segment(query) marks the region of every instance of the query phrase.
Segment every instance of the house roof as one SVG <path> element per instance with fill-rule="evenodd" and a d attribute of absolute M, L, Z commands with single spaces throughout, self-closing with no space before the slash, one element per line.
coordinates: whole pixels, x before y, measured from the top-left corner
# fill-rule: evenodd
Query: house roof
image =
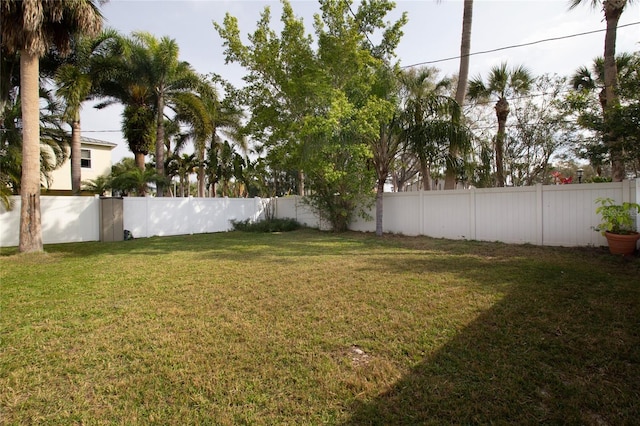
<path fill-rule="evenodd" d="M 81 144 L 87 145 L 91 145 L 109 147 L 112 149 L 116 147 L 117 145 L 118 144 L 107 141 L 81 136 Z"/>

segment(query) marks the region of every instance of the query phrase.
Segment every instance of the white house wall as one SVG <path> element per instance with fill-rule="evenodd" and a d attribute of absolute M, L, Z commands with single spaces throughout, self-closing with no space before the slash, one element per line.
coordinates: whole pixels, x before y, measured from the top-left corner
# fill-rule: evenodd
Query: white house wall
<path fill-rule="evenodd" d="M 91 151 L 91 168 L 81 168 L 81 181 L 94 180 L 99 176 L 109 174 L 111 170 L 112 163 L 111 158 L 111 152 L 114 146 L 106 146 L 86 144 L 82 144 L 82 150 L 86 149 Z M 51 179 L 51 183 L 48 189 L 55 190 L 71 190 L 71 163 L 69 158 L 57 169 L 50 173 Z M 68 145 L 65 149 L 69 150 Z"/>

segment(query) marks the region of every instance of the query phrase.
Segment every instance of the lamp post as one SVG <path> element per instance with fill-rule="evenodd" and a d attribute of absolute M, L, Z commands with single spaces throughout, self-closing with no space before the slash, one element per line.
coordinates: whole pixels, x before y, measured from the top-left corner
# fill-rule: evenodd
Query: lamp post
<path fill-rule="evenodd" d="M 578 168 L 580 169 L 577 169 L 577 173 L 578 183 L 581 184 L 582 182 L 583 173 L 583 169 L 582 168 Z"/>

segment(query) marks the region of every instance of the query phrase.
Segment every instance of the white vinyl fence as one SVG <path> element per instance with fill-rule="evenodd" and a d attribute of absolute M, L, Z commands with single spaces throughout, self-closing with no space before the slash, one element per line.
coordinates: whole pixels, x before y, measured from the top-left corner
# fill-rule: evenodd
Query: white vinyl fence
<path fill-rule="evenodd" d="M 232 229 L 231 220 L 241 221 L 248 219 L 254 221 L 261 218 L 270 200 L 257 198 L 248 199 L 208 198 L 151 198 L 123 197 L 123 228 L 132 232 L 135 238 L 201 233 L 224 232 Z M 97 197 L 41 196 L 41 211 L 43 234 L 43 242 L 47 244 L 69 242 L 100 241 L 100 199 Z M 0 208 L 0 247 L 18 246 L 19 237 L 20 197 L 14 197 L 14 209 L 8 212 Z"/>
<path fill-rule="evenodd" d="M 556 246 L 606 246 L 606 239 L 592 229 L 599 221 L 595 211 L 595 200 L 600 197 L 609 197 L 619 202 L 640 200 L 640 184 L 636 180 L 617 183 L 584 184 L 442 191 L 424 191 L 384 194 L 383 231 L 413 236 L 424 235 L 439 238 L 496 241 Z M 308 226 L 323 229 L 329 228 L 299 196 L 272 199 L 186 198 L 147 198 L 125 197 L 123 201 L 123 228 L 132 232 L 135 238 L 230 231 L 232 220 L 258 220 L 264 217 L 270 202 L 276 217 L 294 219 Z M 41 201 L 43 240 L 45 244 L 69 242 L 96 241 L 100 240 L 100 199 L 96 197 L 60 197 L 42 196 Z M 16 207 L 9 213 L 0 208 L 0 247 L 18 246 L 20 201 L 19 197 L 14 197 Z M 375 232 L 375 209 L 369 210 L 370 220 L 356 218 L 350 226 L 354 231 Z"/>
<path fill-rule="evenodd" d="M 232 229 L 231 221 L 241 221 L 245 220 L 256 221 L 263 217 L 265 209 L 270 200 L 258 198 L 178 198 L 124 197 L 124 228 L 131 231 L 135 238 L 144 237 L 178 235 L 204 233 L 225 232 Z"/>
<path fill-rule="evenodd" d="M 98 198 L 91 197 L 40 196 L 43 242 L 47 244 L 71 242 L 99 241 L 99 232 L 100 206 Z M 20 197 L 12 197 L 14 204 L 14 210 L 7 212 L 0 206 L 0 247 L 18 246 L 19 236 Z"/>
<path fill-rule="evenodd" d="M 424 191 L 384 194 L 383 211 L 383 231 L 413 236 L 424 235 L 439 238 L 496 241 L 508 243 L 560 246 L 597 246 L 606 245 L 606 239 L 592 228 L 599 223 L 599 217 L 595 213 L 595 200 L 600 197 L 608 197 L 620 202 L 626 201 L 637 202 L 640 198 L 640 190 L 637 180 L 627 181 L 616 183 L 556 185 L 509 188 L 476 189 L 447 191 Z M 277 198 L 276 216 L 289 217 L 304 223 L 319 224 L 318 220 L 310 219 L 308 207 L 297 197 Z M 368 211 L 371 220 L 356 218 L 350 225 L 351 230 L 375 233 L 375 207 Z"/>

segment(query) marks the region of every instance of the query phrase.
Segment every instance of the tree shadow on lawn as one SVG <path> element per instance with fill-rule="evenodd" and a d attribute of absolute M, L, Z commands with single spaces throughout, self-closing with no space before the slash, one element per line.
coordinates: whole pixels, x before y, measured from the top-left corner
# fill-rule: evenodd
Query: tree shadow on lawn
<path fill-rule="evenodd" d="M 591 266 L 552 261 L 536 260 L 538 249 L 533 248 L 531 261 L 510 262 L 507 256 L 499 256 L 494 267 L 500 269 L 500 282 L 488 282 L 481 262 L 476 262 L 458 275 L 481 288 L 486 285 L 488 291 L 504 290 L 504 297 L 436 351 L 412 367 L 410 371 L 384 392 L 370 399 L 357 398 L 350 408 L 350 419 L 344 425 L 485 424 L 631 424 L 640 417 L 640 281 L 633 263 L 629 264 L 632 270 L 615 272 L 616 259 L 602 258 L 597 252 L 584 250 L 585 261 L 595 261 Z M 427 259 L 424 263 L 410 266 L 413 270 L 438 271 L 452 268 L 451 259 Z M 406 264 L 391 265 L 386 268 L 407 268 Z"/>

